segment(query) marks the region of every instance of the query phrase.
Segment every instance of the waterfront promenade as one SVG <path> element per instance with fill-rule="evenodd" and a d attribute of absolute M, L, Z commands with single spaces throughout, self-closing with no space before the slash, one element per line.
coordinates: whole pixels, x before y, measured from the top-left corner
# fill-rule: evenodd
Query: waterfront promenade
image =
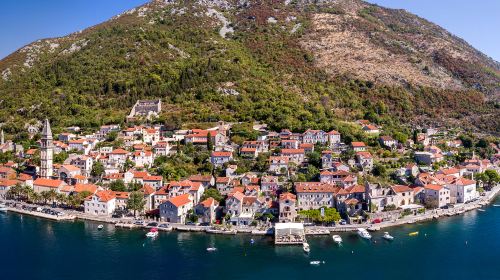
<path fill-rule="evenodd" d="M 500 191 L 500 185 L 496 185 L 492 190 L 487 192 L 477 200 L 467 204 L 456 204 L 453 208 L 443 209 L 431 209 L 422 214 L 414 215 L 410 215 L 387 221 L 375 224 L 367 224 L 369 223 L 331 226 L 307 226 L 305 229 L 305 235 L 326 235 L 335 232 L 345 232 L 354 231 L 358 228 L 366 228 L 370 230 L 375 231 L 390 227 L 407 224 L 410 224 L 457 215 L 476 209 L 488 204 L 497 196 Z M 22 206 L 29 206 L 33 207 L 40 206 L 9 200 L 0 200 L 0 202 L 7 203 L 15 203 L 17 207 L 8 207 L 8 211 L 59 221 L 64 221 L 78 219 L 113 224 L 118 227 L 133 229 L 146 228 L 148 223 L 153 222 L 160 222 L 156 220 L 144 220 L 143 225 L 138 225 L 133 222 L 137 221 L 133 217 L 121 218 L 115 218 L 90 215 L 80 211 L 57 208 L 51 208 L 65 214 L 58 216 L 22 209 Z M 203 226 L 189 225 L 170 223 L 168 230 L 172 230 L 194 232 L 204 232 L 216 234 L 237 234 L 239 233 L 257 235 L 265 235 L 273 232 L 267 229 L 270 228 L 249 226 L 241 227 L 231 226 L 230 228 Z"/>

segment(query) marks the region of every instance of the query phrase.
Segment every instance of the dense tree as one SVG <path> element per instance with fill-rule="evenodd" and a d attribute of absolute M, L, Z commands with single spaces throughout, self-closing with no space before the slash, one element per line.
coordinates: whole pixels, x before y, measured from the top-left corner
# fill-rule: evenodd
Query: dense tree
<path fill-rule="evenodd" d="M 127 202 L 127 209 L 132 210 L 134 214 L 135 217 L 136 215 L 136 211 L 142 211 L 144 208 L 146 202 L 144 198 L 144 194 L 142 192 L 134 191 L 136 192 L 131 192 L 129 198 Z"/>
<path fill-rule="evenodd" d="M 211 197 L 217 201 L 219 202 L 223 200 L 223 197 L 216 188 L 209 188 L 205 190 L 205 191 L 200 199 L 200 201 L 202 201 L 210 197 Z"/>

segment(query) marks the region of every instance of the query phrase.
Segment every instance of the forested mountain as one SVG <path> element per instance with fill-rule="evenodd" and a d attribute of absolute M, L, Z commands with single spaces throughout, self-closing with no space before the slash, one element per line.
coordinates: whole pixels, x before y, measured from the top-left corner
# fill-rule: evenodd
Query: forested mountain
<path fill-rule="evenodd" d="M 40 40 L 24 47 L 0 61 L 0 119 L 8 133 L 18 133 L 25 130 L 25 124 L 48 117 L 56 128 L 73 125 L 91 128 L 106 123 L 122 122 L 137 99 L 161 98 L 164 103 L 163 113 L 158 121 L 175 128 L 184 124 L 210 122 L 221 119 L 227 121 L 262 121 L 277 129 L 286 127 L 295 130 L 314 128 L 347 130 L 343 121 L 365 118 L 389 128 L 403 123 L 449 125 L 495 133 L 500 133 L 500 65 L 447 31 L 421 18 L 401 10 L 391 10 L 356 0 L 294 0 L 278 1 L 210 0 L 184 1 L 164 0 L 152 2 L 126 12 L 96 26 L 64 37 Z"/>

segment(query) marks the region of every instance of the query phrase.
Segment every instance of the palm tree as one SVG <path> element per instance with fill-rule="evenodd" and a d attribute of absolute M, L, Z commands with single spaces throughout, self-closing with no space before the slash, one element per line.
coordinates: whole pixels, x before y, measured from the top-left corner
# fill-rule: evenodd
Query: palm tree
<path fill-rule="evenodd" d="M 55 203 L 54 202 L 56 199 L 58 194 L 55 190 L 51 189 L 48 193 L 48 197 L 51 203 Z"/>
<path fill-rule="evenodd" d="M 68 200 L 68 198 L 65 194 L 61 193 L 57 193 L 56 197 L 56 201 L 61 205 L 66 205 Z"/>
<path fill-rule="evenodd" d="M 50 198 L 50 194 L 49 191 L 43 191 L 40 193 L 41 197 L 41 198 L 43 202 L 43 204 L 47 204 L 47 202 Z"/>
<path fill-rule="evenodd" d="M 34 203 L 40 203 L 40 202 L 42 198 L 40 194 L 36 192 L 33 192 L 32 197 L 33 204 Z"/>

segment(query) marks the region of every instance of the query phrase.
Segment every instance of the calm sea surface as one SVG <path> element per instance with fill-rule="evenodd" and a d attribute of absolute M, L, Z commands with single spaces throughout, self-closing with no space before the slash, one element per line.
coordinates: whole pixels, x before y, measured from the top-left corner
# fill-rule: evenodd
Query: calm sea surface
<path fill-rule="evenodd" d="M 311 252 L 309 256 L 304 254 L 301 247 L 275 247 L 271 238 L 254 236 L 255 244 L 250 245 L 250 235 L 223 236 L 198 233 L 163 233 L 154 241 L 146 240 L 142 230 L 117 229 L 107 224 L 102 232 L 97 230 L 97 223 L 85 222 L 54 222 L 12 213 L 0 214 L 0 279 L 172 279 L 390 279 L 500 279 L 500 207 L 490 206 L 485 212 L 473 211 L 462 215 L 426 223 L 388 229 L 396 239 L 390 243 L 381 238 L 382 232 L 373 234 L 373 241 L 360 240 L 354 233 L 343 234 L 344 244 L 340 248 L 328 237 L 310 237 Z M 310 260 L 326 261 L 321 266 L 310 266 Z M 206 247 L 217 246 L 218 252 L 207 252 Z M 419 231 L 420 236 L 410 237 L 408 232 Z M 495 203 L 500 204 L 500 198 Z"/>

